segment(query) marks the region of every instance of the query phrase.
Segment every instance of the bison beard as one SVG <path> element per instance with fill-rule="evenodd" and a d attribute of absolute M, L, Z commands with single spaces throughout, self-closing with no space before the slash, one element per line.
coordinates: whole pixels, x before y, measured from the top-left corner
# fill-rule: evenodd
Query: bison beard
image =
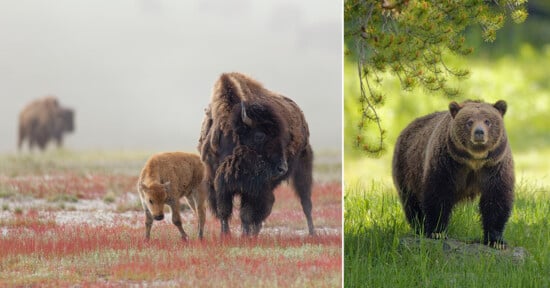
<path fill-rule="evenodd" d="M 273 187 L 269 186 L 271 176 L 269 172 L 269 165 L 263 158 L 254 151 L 245 146 L 239 146 L 234 149 L 233 154 L 227 157 L 218 167 L 214 181 L 214 186 L 216 193 L 211 195 L 217 197 L 213 202 L 217 203 L 217 216 L 222 219 L 231 217 L 232 211 L 232 205 L 228 205 L 227 197 L 233 198 L 235 194 L 241 195 L 241 202 L 240 215 L 244 233 L 256 235 L 260 232 L 263 220 L 270 214 L 274 201 Z M 225 227 L 225 231 L 228 232 L 228 227 Z"/>
<path fill-rule="evenodd" d="M 268 90 L 256 81 L 240 73 L 223 73 L 215 84 L 211 101 L 205 112 L 198 149 L 207 169 L 206 181 L 209 193 L 209 204 L 214 215 L 220 220 L 222 234 L 229 234 L 229 219 L 232 213 L 234 196 L 239 195 L 241 199 L 240 215 L 244 235 L 256 235 L 260 232 L 263 221 L 270 215 L 274 200 L 274 189 L 283 181 L 288 179 L 299 197 L 307 222 L 310 236 L 315 234 L 311 213 L 312 208 L 311 197 L 313 152 L 309 143 L 309 130 L 303 113 L 294 101 L 286 97 Z"/>

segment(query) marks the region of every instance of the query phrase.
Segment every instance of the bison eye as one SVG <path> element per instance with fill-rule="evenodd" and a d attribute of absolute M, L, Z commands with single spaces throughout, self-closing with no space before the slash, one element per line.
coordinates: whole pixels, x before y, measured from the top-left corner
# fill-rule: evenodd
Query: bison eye
<path fill-rule="evenodd" d="M 466 124 L 467 127 L 470 128 L 471 128 L 473 124 L 473 120 L 468 120 Z"/>
<path fill-rule="evenodd" d="M 261 132 L 256 132 L 254 135 L 254 142 L 260 144 L 264 142 L 266 137 L 265 133 Z"/>
<path fill-rule="evenodd" d="M 152 204 L 153 204 L 153 202 L 150 198 L 149 203 Z"/>
<path fill-rule="evenodd" d="M 485 120 L 484 122 L 486 126 L 490 127 L 491 125 L 491 121 L 489 120 Z"/>

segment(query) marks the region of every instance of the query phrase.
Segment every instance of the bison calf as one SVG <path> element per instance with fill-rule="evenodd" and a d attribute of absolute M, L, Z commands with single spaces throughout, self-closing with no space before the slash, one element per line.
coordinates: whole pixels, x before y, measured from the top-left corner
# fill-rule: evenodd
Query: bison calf
<path fill-rule="evenodd" d="M 146 216 L 145 226 L 146 228 L 146 239 L 150 239 L 150 232 L 152 225 L 154 219 L 159 221 L 164 219 L 164 205 L 168 205 L 172 213 L 172 222 L 178 229 L 181 235 L 182 239 L 187 240 L 187 235 L 183 228 L 179 212 L 180 208 L 180 198 L 185 197 L 190 207 L 198 216 L 198 237 L 202 239 L 205 220 L 205 212 L 206 190 L 203 184 L 204 171 L 204 167 L 198 155 L 181 152 L 167 152 L 153 155 L 149 158 L 141 172 L 138 182 L 138 190 L 142 204 L 144 208 Z"/>

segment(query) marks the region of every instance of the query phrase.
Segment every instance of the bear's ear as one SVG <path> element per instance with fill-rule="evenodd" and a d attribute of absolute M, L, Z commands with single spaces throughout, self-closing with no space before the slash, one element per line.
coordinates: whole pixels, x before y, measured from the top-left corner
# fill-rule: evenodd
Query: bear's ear
<path fill-rule="evenodd" d="M 451 114 L 452 118 L 454 118 L 458 112 L 462 107 L 461 105 L 454 101 L 449 104 L 449 110 Z"/>
<path fill-rule="evenodd" d="M 504 115 L 507 109 L 507 103 L 503 100 L 498 100 L 493 106 L 500 112 L 501 116 L 505 116 Z"/>

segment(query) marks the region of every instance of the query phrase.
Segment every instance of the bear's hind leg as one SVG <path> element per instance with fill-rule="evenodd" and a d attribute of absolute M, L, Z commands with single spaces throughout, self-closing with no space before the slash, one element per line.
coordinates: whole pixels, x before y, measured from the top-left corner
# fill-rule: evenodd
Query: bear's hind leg
<path fill-rule="evenodd" d="M 416 234 L 422 234 L 423 225 L 424 219 L 424 214 L 422 210 L 421 204 L 417 196 L 412 193 L 407 191 L 400 193 L 400 196 L 408 223 L 410 224 Z"/>

